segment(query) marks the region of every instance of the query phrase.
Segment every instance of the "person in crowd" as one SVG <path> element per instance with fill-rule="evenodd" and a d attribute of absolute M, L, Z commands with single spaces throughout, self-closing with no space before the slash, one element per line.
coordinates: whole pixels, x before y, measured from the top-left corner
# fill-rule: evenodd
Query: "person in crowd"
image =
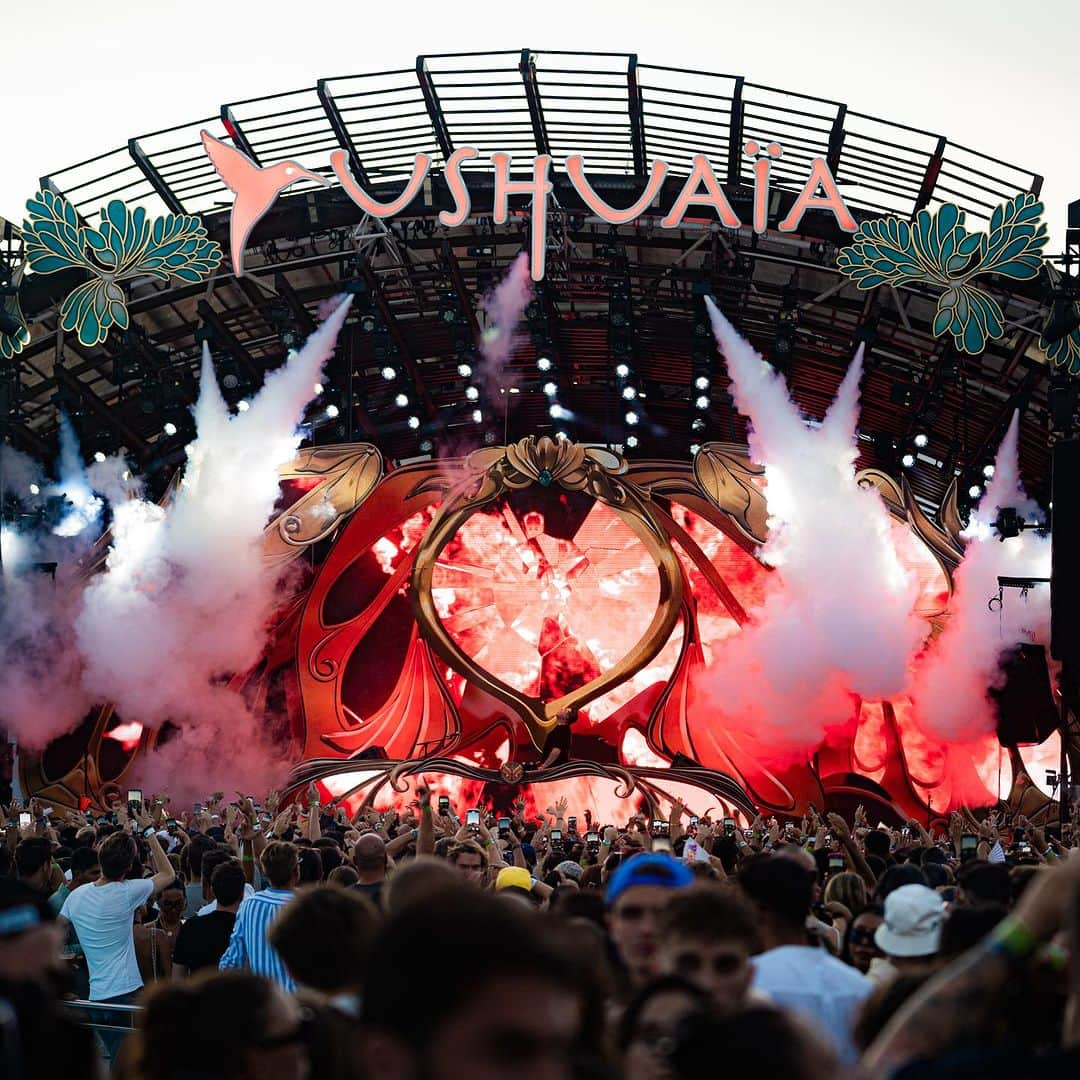
<path fill-rule="evenodd" d="M 286 990 L 293 991 L 294 984 L 277 952 L 269 942 L 268 933 L 270 925 L 292 899 L 299 880 L 299 860 L 296 846 L 286 841 L 273 841 L 264 848 L 261 857 L 261 870 L 269 886 L 249 899 L 244 900 L 238 909 L 229 944 L 219 963 L 221 970 L 242 968 L 267 977 Z"/>
<path fill-rule="evenodd" d="M 352 857 L 352 864 L 358 876 L 358 883 L 352 888 L 375 904 L 379 905 L 386 882 L 389 861 L 385 842 L 376 833 L 367 833 L 358 838 L 354 847 Z"/>
<path fill-rule="evenodd" d="M 708 1013 L 711 1007 L 711 996 L 696 984 L 677 975 L 666 975 L 647 983 L 629 1000 L 619 1023 L 617 1045 L 622 1051 L 622 1067 L 625 1080 L 670 1080 L 672 1073 L 669 1058 L 681 1025 L 692 1015 Z"/>
<path fill-rule="evenodd" d="M 47 898 L 56 889 L 49 887 L 54 879 L 53 871 L 52 846 L 46 837 L 31 837 L 20 841 L 15 850 L 15 863 L 18 881 Z"/>
<path fill-rule="evenodd" d="M 813 884 L 804 869 L 793 860 L 762 854 L 747 861 L 739 871 L 738 884 L 757 910 L 762 952 L 754 960 L 754 988 L 767 994 L 776 1004 L 805 1016 L 827 1038 L 843 1065 L 852 1065 L 857 1057 L 852 1038 L 854 1016 L 862 1001 L 873 990 L 870 981 L 824 949 L 807 945 L 806 921 L 809 914 Z"/>
<path fill-rule="evenodd" d="M 185 907 L 184 884 L 179 878 L 161 891 L 157 899 L 157 913 L 155 918 L 150 904 L 144 905 L 137 914 L 134 929 L 134 937 L 137 961 L 144 983 L 171 978 L 172 949 L 181 921 L 181 914 Z M 162 914 L 167 910 L 166 922 L 162 924 Z"/>
<path fill-rule="evenodd" d="M 55 921 L 55 914 L 39 892 L 6 876 L 0 876 L 0 1075 L 13 1080 L 30 1080 L 37 1077 L 61 1076 L 68 1080 L 101 1080 L 101 1065 L 92 1033 L 62 1012 L 56 994 L 65 974 L 59 953 L 64 934 Z"/>
<path fill-rule="evenodd" d="M 100 876 L 100 863 L 98 853 L 94 847 L 77 847 L 72 853 L 70 864 L 70 880 L 65 880 L 49 898 L 49 902 L 55 914 L 59 914 L 68 896 L 78 888 L 94 881 Z"/>
<path fill-rule="evenodd" d="M 478 1080 L 512 1075 L 567 1080 L 586 1069 L 601 1045 L 600 1031 L 588 1028 L 586 994 L 573 964 L 548 926 L 528 911 L 458 885 L 433 906 L 410 905 L 390 918 L 374 943 L 364 975 L 364 985 L 379 988 L 365 996 L 363 1050 L 368 1074 L 386 1080 L 434 1080 L 462 1077 Z M 434 973 L 434 983 L 417 1004 L 417 973 Z"/>
<path fill-rule="evenodd" d="M 876 944 L 874 936 L 877 929 L 883 921 L 883 909 L 880 905 L 869 904 L 848 926 L 841 955 L 842 959 L 865 975 L 869 973 L 872 963 L 876 960 L 884 960 L 883 954 Z"/>
<path fill-rule="evenodd" d="M 359 883 L 359 876 L 356 871 L 352 866 L 342 864 L 336 867 L 329 872 L 327 876 L 327 883 L 342 888 L 351 888 Z"/>
<path fill-rule="evenodd" d="M 188 883 L 185 888 L 186 902 L 183 915 L 185 919 L 195 916 L 206 902 L 203 872 L 203 857 L 216 847 L 214 840 L 205 834 L 196 833 L 191 839 L 185 850 L 185 857 L 188 868 Z"/>
<path fill-rule="evenodd" d="M 173 947 L 172 960 L 172 978 L 179 979 L 205 969 L 216 969 L 229 943 L 240 903 L 244 897 L 245 878 L 239 860 L 228 858 L 214 867 L 210 882 L 210 894 L 216 906 L 212 912 L 186 920 L 181 927 Z"/>
<path fill-rule="evenodd" d="M 948 911 L 942 927 L 939 948 L 939 958 L 944 961 L 950 961 L 978 944 L 1008 915 L 1008 910 L 1004 905 L 996 903 L 978 903 L 952 906 Z"/>
<path fill-rule="evenodd" d="M 202 872 L 202 892 L 203 902 L 196 912 L 199 917 L 204 917 L 216 911 L 218 902 L 212 888 L 212 876 L 218 866 L 237 859 L 236 852 L 225 846 L 218 846 L 204 854 L 201 862 Z M 243 889 L 242 899 L 247 899 L 253 897 L 256 891 L 252 884 L 245 878 Z"/>
<path fill-rule="evenodd" d="M 610 934 L 617 954 L 627 973 L 627 989 L 631 991 L 642 986 L 657 973 L 657 928 L 660 915 L 675 890 L 689 888 L 696 880 L 685 864 L 665 854 L 651 853 L 633 857 L 622 863 L 609 880 L 606 891 Z"/>
<path fill-rule="evenodd" d="M 885 981 L 898 975 L 926 975 L 937 966 L 942 928 L 945 921 L 945 908 L 939 894 L 925 885 L 910 884 L 901 886 L 889 893 L 884 902 L 884 919 L 875 932 L 875 943 L 887 960 L 871 966 L 868 974 L 876 982 Z"/>
<path fill-rule="evenodd" d="M 743 896 L 734 889 L 710 885 L 702 885 L 679 891 L 669 899 L 659 915 L 657 929 L 657 969 L 661 974 L 679 976 L 688 980 L 710 995 L 714 1010 L 725 1012 L 737 1010 L 745 1003 L 753 978 L 752 955 L 757 950 L 757 929 L 755 913 Z"/>
<path fill-rule="evenodd" d="M 132 1042 L 125 1054 L 125 1080 L 278 1080 L 307 1080 L 310 1074 L 307 1050 L 308 1030 L 299 1003 L 272 981 L 247 972 L 208 970 L 181 982 L 162 983 L 149 993 Z"/>
<path fill-rule="evenodd" d="M 449 850 L 446 857 L 448 862 L 465 880 L 477 885 L 484 884 L 488 871 L 487 860 L 483 849 L 477 842 L 470 840 L 456 841 Z"/>

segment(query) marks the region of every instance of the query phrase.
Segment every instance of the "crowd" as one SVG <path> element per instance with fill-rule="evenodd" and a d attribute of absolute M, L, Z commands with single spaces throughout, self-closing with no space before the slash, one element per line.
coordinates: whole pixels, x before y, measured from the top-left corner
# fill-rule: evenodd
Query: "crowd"
<path fill-rule="evenodd" d="M 861 806 L 850 820 L 812 810 L 802 821 L 698 819 L 676 801 L 667 819 L 602 823 L 584 806 L 572 817 L 564 798 L 538 816 L 461 808 L 420 781 L 408 813 L 320 805 L 317 788 L 287 806 L 219 793 L 176 817 L 167 795 L 116 805 L 105 815 L 54 812 L 35 804 L 5 808 L 6 840 L 0 852 L 0 1075 L 15 1078 L 116 1076 L 128 1080 L 401 1078 L 486 1077 L 663 1080 L 710 1076 L 823 1080 L 830 1077 L 1022 1077 L 1080 1065 L 1080 862 L 1076 831 L 956 813 L 939 833 L 910 820 L 904 828 L 872 827 Z M 75 997 L 94 1004 L 78 1015 L 66 1002 Z"/>

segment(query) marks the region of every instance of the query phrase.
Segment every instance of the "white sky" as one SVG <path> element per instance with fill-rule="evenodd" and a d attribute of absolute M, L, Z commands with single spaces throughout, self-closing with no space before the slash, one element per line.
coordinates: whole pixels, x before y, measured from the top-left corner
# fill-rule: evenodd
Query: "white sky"
<path fill-rule="evenodd" d="M 21 223 L 25 199 L 36 190 L 38 177 L 125 144 L 129 137 L 215 114 L 220 103 L 300 88 L 326 77 L 411 66 L 417 54 L 530 47 L 635 52 L 643 62 L 745 75 L 753 81 L 844 102 L 855 110 L 941 134 L 958 143 L 1045 175 L 1043 194 L 1055 252 L 1062 243 L 1066 203 L 1080 197 L 1080 64 L 1080 0 L 756 0 L 681 0 L 535 0 L 529 3 L 452 0 L 381 3 L 376 0 L 183 0 L 3 0 L 0 26 L 3 72 L 0 82 L 0 215 Z"/>

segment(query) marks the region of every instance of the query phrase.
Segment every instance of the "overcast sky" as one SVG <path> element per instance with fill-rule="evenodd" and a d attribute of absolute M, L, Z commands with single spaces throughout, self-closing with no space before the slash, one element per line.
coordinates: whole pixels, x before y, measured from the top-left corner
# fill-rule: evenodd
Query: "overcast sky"
<path fill-rule="evenodd" d="M 569 49 L 637 52 L 641 61 L 744 75 L 754 81 L 845 102 L 855 110 L 943 134 L 957 143 L 1044 174 L 1048 224 L 1057 247 L 1062 241 L 1066 203 L 1080 197 L 1079 0 L 762 0 L 754 1 L 535 0 L 525 3 L 450 0 L 378 3 L 373 0 L 288 0 L 53 0 L 49 3 L 8 1 L 2 5 L 3 56 L 0 214 L 18 222 L 39 177 L 126 143 L 134 135 L 215 114 L 220 103 L 310 86 L 317 78 L 411 66 L 417 54 L 492 49 Z"/>

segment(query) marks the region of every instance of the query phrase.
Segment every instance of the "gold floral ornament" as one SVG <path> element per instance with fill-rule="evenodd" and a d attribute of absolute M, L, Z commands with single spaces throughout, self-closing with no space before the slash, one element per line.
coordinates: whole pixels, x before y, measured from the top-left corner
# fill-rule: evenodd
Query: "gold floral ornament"
<path fill-rule="evenodd" d="M 694 476 L 701 489 L 712 503 L 731 517 L 747 537 L 759 544 L 764 544 L 768 536 L 766 496 L 761 486 L 765 468 L 750 461 L 745 451 L 730 444 L 709 442 L 701 446 L 693 461 Z"/>
<path fill-rule="evenodd" d="M 509 707 L 523 721 L 535 746 L 541 748 L 558 712 L 565 708 L 580 708 L 625 681 L 652 662 L 665 645 L 679 617 L 683 591 L 681 566 L 662 526 L 653 513 L 647 495 L 625 477 L 628 465 L 620 456 L 601 448 L 585 447 L 567 440 L 530 436 L 510 446 L 486 448 L 473 453 L 465 460 L 464 478 L 447 492 L 446 498 L 417 548 L 412 584 L 415 613 L 422 635 L 440 658 L 462 676 Z M 439 618 L 432 594 L 432 579 L 439 554 L 470 517 L 502 496 L 535 485 L 585 492 L 612 509 L 642 541 L 657 566 L 660 588 L 658 605 L 644 634 L 632 650 L 598 678 L 550 702 L 521 693 L 481 667 L 459 647 Z"/>

